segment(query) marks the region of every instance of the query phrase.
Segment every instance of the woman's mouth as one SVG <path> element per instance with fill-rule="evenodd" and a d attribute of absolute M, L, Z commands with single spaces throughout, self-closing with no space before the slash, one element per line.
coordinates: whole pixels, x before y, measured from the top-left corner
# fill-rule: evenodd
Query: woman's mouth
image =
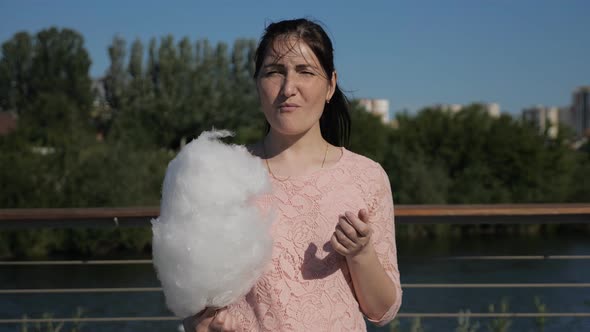
<path fill-rule="evenodd" d="M 296 104 L 292 103 L 281 103 L 278 108 L 280 112 L 292 112 L 299 108 L 300 106 Z"/>

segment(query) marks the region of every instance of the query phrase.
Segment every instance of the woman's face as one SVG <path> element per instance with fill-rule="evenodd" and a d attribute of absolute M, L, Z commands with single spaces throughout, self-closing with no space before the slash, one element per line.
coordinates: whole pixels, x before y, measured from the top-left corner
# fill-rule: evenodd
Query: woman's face
<path fill-rule="evenodd" d="M 307 44 L 295 38 L 278 38 L 272 46 L 267 50 L 257 78 L 257 89 L 263 112 L 272 129 L 286 135 L 297 135 L 302 134 L 319 125 L 319 120 L 321 116 L 326 102 L 332 97 L 336 83 L 336 77 L 335 73 L 328 79 L 316 56 Z"/>

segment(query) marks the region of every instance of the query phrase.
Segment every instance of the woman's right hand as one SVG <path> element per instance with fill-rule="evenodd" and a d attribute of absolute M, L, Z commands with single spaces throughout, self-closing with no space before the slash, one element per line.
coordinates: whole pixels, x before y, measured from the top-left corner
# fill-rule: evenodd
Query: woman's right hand
<path fill-rule="evenodd" d="M 228 313 L 227 308 L 216 309 L 214 308 L 206 308 L 204 311 L 192 316 L 187 317 L 183 321 L 183 325 L 185 332 L 237 332 L 237 321 Z"/>

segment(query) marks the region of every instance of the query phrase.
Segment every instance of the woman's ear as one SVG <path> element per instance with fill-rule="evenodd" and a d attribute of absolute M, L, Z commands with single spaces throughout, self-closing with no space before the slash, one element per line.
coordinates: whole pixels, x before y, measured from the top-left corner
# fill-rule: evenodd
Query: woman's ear
<path fill-rule="evenodd" d="M 337 81 L 337 72 L 335 71 L 333 71 L 332 75 L 329 81 L 328 93 L 327 94 L 326 98 L 326 102 L 329 103 L 332 97 L 335 92 Z"/>

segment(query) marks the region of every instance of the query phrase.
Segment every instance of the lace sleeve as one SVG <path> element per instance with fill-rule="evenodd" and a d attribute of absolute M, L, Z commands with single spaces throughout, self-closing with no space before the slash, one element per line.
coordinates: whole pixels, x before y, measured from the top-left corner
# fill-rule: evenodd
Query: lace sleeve
<path fill-rule="evenodd" d="M 367 317 L 367 319 L 377 325 L 382 326 L 388 323 L 395 317 L 401 306 L 402 292 L 400 281 L 400 275 L 397 262 L 397 254 L 395 238 L 394 211 L 392 192 L 388 176 L 380 165 L 378 167 L 379 176 L 376 176 L 370 190 L 372 194 L 368 203 L 368 207 L 373 229 L 372 239 L 379 259 L 387 274 L 391 279 L 395 286 L 397 295 L 395 301 L 386 313 L 379 320 L 374 320 Z"/>

